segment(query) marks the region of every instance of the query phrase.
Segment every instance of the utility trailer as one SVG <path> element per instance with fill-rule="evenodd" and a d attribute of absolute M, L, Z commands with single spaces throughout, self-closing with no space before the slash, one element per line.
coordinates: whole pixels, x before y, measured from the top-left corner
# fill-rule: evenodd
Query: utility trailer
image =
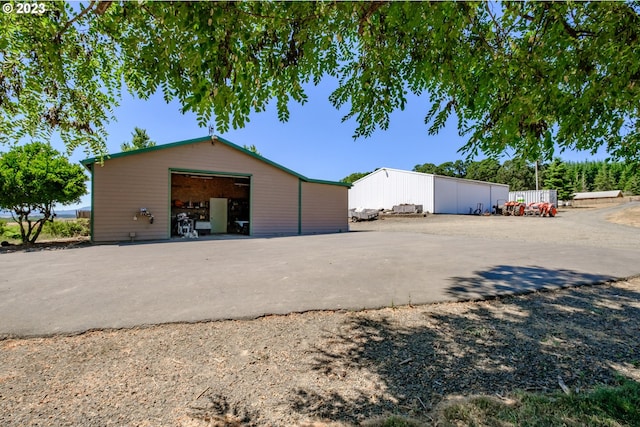
<path fill-rule="evenodd" d="M 373 209 L 364 209 L 360 210 L 356 209 L 350 209 L 349 212 L 349 216 L 352 222 L 368 221 L 377 219 L 380 211 Z"/>

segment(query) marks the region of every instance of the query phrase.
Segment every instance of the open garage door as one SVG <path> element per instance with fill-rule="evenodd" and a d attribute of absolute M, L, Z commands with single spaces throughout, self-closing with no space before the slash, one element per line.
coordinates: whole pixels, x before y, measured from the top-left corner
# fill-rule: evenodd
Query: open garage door
<path fill-rule="evenodd" d="M 235 233 L 250 234 L 250 191 L 251 181 L 249 176 L 235 176 L 200 173 L 171 172 L 171 237 L 189 237 L 195 235 L 206 235 L 218 233 Z"/>

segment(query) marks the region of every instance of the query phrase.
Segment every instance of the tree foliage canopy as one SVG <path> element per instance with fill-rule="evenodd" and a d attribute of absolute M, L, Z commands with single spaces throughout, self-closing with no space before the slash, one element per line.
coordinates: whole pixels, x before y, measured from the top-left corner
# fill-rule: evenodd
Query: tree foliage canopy
<path fill-rule="evenodd" d="M 289 118 L 289 102 L 306 102 L 305 86 L 331 75 L 340 83 L 329 99 L 334 106 L 348 108 L 344 120 L 356 119 L 354 137 L 369 136 L 376 128 L 387 129 L 391 112 L 405 107 L 408 93 L 422 95 L 429 134 L 437 133 L 453 113 L 459 118 L 459 133 L 469 138 L 462 151 L 492 155 L 509 150 L 526 159 L 552 158 L 555 143 L 562 149 L 596 150 L 603 145 L 613 157 L 640 162 L 640 5 L 636 2 L 401 2 L 127 2 L 93 1 L 86 3 L 47 2 L 44 15 L 0 14 L 0 55 L 3 59 L 0 77 L 0 133 L 7 140 L 26 135 L 41 135 L 58 129 L 70 149 L 83 144 L 94 152 L 104 152 L 105 128 L 124 84 L 129 91 L 143 99 L 160 90 L 167 101 L 176 99 L 204 125 L 214 118 L 218 130 L 244 126 L 253 111 L 262 111 L 274 99 L 281 121 Z"/>
<path fill-rule="evenodd" d="M 368 175 L 373 172 L 355 172 L 357 173 L 353 173 L 346 177 L 340 180 L 340 182 L 348 183 L 352 183 Z"/>
<path fill-rule="evenodd" d="M 441 175 L 454 177 L 458 177 L 462 178 L 467 175 L 467 169 L 470 163 L 469 161 L 456 160 L 455 162 L 445 162 L 440 165 L 436 165 L 432 163 L 425 163 L 421 165 L 416 165 L 413 169 L 413 171 L 424 173 Z"/>
<path fill-rule="evenodd" d="M 78 203 L 81 197 L 88 192 L 85 184 L 87 177 L 80 165 L 72 164 L 62 155 L 47 144 L 34 142 L 23 146 L 16 146 L 6 153 L 0 154 L 0 208 L 10 210 L 21 229 L 21 236 L 23 243 L 35 243 L 46 221 L 53 221 L 55 204 L 65 204 Z M 38 215 L 35 221 L 33 215 Z"/>

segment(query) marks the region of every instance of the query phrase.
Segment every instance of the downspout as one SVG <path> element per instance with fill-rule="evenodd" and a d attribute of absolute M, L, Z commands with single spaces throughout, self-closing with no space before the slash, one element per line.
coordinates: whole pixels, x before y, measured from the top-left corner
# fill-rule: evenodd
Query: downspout
<path fill-rule="evenodd" d="M 435 175 L 432 175 L 431 184 L 431 190 L 432 206 L 432 210 L 431 214 L 435 214 L 436 212 L 436 179 Z"/>
<path fill-rule="evenodd" d="M 253 196 L 254 192 L 253 187 L 254 189 L 253 175 L 249 177 L 249 235 L 252 236 L 253 234 Z"/>
<path fill-rule="evenodd" d="M 94 236 L 94 196 L 95 192 L 94 191 L 94 171 L 95 163 L 91 165 L 90 171 L 91 187 L 91 200 L 90 223 L 90 239 L 91 243 L 95 243 Z"/>
<path fill-rule="evenodd" d="M 167 239 L 171 239 L 172 235 L 171 236 L 172 230 L 172 203 L 171 199 L 172 191 L 172 173 L 171 168 L 169 168 L 168 173 L 168 226 L 167 224 L 168 232 Z"/>
<path fill-rule="evenodd" d="M 493 186 L 491 183 L 489 187 L 490 188 L 489 201 L 490 201 L 489 208 L 489 213 L 491 214 L 493 213 L 492 190 Z M 482 212 L 481 213 L 482 215 Z"/>
<path fill-rule="evenodd" d="M 302 235 L 302 181 L 303 180 L 299 179 L 298 184 L 298 235 Z"/>

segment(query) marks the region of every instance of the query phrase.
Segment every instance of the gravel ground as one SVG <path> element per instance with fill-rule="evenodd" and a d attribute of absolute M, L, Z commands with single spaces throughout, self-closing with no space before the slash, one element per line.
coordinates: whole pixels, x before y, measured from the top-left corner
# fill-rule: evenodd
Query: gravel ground
<path fill-rule="evenodd" d="M 376 221 L 352 223 L 349 228 L 353 231 L 396 231 L 417 232 L 430 234 L 464 236 L 486 238 L 511 242 L 518 241 L 553 243 L 557 242 L 623 249 L 629 248 L 636 249 L 640 246 L 640 234 L 637 229 L 640 225 L 640 201 L 621 204 L 614 204 L 592 208 L 562 208 L 554 218 L 542 217 L 523 217 L 448 215 L 430 215 L 410 218 L 399 216 L 387 215 Z"/>
<path fill-rule="evenodd" d="M 437 404 L 452 396 L 481 393 L 503 395 L 517 389 L 541 391 L 559 390 L 558 376 L 574 391 L 614 382 L 617 374 L 640 380 L 640 277 L 619 282 L 484 301 L 352 312 L 316 312 L 266 317 L 254 320 L 165 325 L 123 330 L 91 331 L 82 335 L 0 340 L 0 426 L 123 426 L 356 425 L 367 419 L 389 413 L 413 416 L 429 425 L 430 413 Z M 637 229 L 600 220 L 621 210 L 615 207 L 599 210 L 562 212 L 557 218 L 468 218 L 430 216 L 422 219 L 397 219 L 354 225 L 360 227 L 395 229 L 454 234 L 482 235 L 484 229 L 514 239 L 539 239 L 529 232 L 524 236 L 510 235 L 521 227 L 511 220 L 532 221 L 565 230 L 560 236 L 547 227 L 542 230 L 544 240 L 571 236 L 579 243 L 632 248 Z M 503 220 L 504 227 L 490 227 L 493 220 Z M 605 231 L 591 233 L 593 226 Z"/>

